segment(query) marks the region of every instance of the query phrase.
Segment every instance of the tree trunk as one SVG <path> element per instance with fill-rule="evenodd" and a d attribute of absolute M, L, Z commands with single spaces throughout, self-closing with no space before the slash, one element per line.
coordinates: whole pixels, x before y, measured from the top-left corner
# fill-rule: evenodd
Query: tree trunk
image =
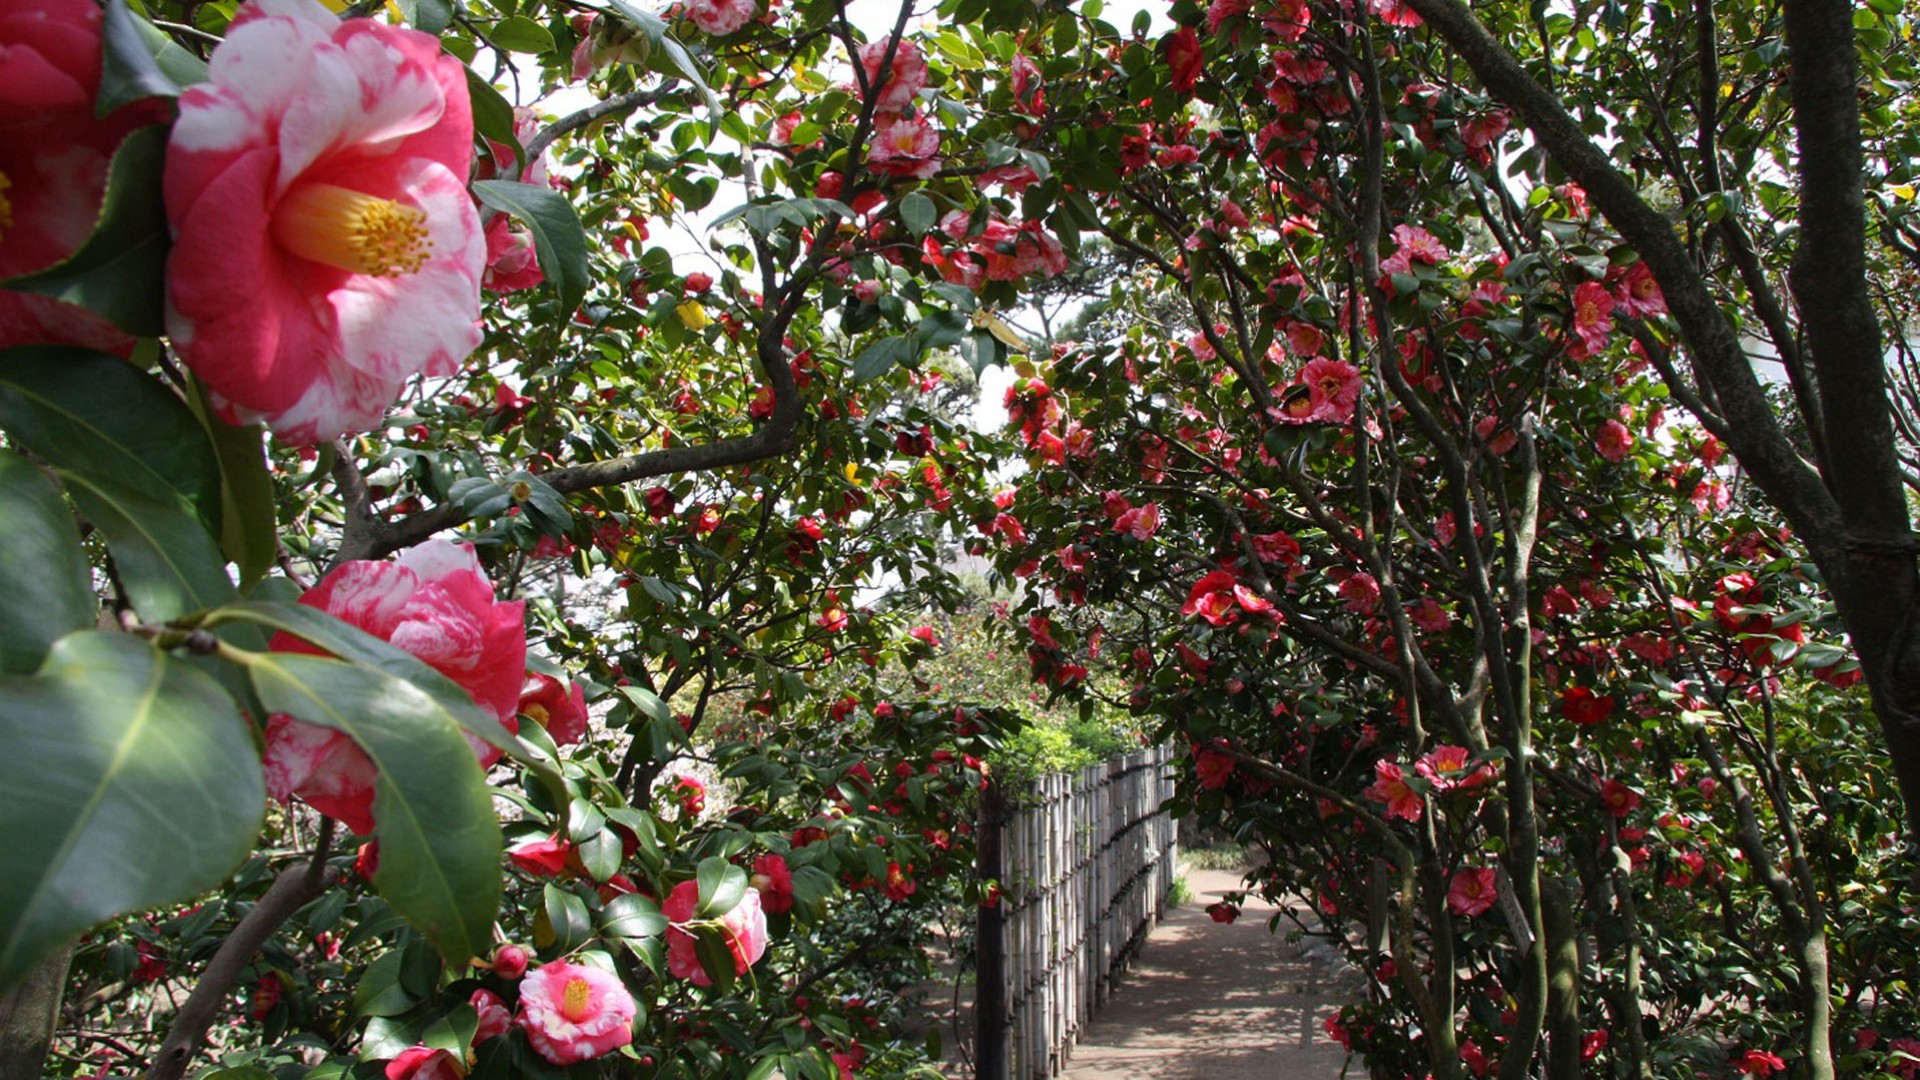
<path fill-rule="evenodd" d="M 0 996 L 0 1077 L 25 1079 L 44 1075 L 44 1064 L 58 1022 L 65 981 L 71 957 L 71 948 L 66 948 L 36 965 L 12 991 Z"/>

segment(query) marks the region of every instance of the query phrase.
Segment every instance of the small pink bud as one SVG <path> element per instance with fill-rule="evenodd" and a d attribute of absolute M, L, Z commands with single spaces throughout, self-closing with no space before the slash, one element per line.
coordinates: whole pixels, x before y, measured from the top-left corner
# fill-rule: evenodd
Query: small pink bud
<path fill-rule="evenodd" d="M 509 980 L 518 980 L 527 972 L 531 957 L 529 950 L 523 946 L 511 944 L 503 944 L 496 949 L 492 961 L 492 969 L 497 976 Z"/>

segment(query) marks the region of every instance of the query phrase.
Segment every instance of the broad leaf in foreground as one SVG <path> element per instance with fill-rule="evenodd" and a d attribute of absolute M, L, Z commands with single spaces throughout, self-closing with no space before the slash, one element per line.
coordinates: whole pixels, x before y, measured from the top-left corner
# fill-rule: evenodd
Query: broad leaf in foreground
<path fill-rule="evenodd" d="M 261 767 L 247 722 L 215 681 L 128 634 L 87 630 L 67 636 L 54 645 L 40 671 L 33 676 L 0 676 L 0 819 L 5 821 L 6 844 L 0 846 L 0 987 L 5 987 L 56 946 L 108 918 L 189 897 L 216 884 L 248 855 L 260 826 L 266 800 Z"/>

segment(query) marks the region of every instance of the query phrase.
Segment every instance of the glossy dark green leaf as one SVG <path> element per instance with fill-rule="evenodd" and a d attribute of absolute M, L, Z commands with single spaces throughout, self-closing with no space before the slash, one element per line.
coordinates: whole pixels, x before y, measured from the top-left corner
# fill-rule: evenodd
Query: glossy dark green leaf
<path fill-rule="evenodd" d="M 870 345 L 854 358 L 851 371 L 856 382 L 862 383 L 871 381 L 891 371 L 894 367 L 911 359 L 915 354 L 912 337 L 907 335 L 896 335 L 883 338 Z"/>
<path fill-rule="evenodd" d="M 217 545 L 200 520 L 173 501 L 158 499 L 122 484 L 99 481 L 90 476 L 62 470 L 60 478 L 84 516 L 106 537 L 120 584 L 139 616 L 149 623 L 164 622 L 219 606 L 233 599 L 235 592 Z"/>
<path fill-rule="evenodd" d="M 650 898 L 634 893 L 617 896 L 605 906 L 601 918 L 601 934 L 611 938 L 649 938 L 664 933 L 669 921 L 660 911 L 658 905 Z"/>
<path fill-rule="evenodd" d="M 543 910 L 555 938 L 550 950 L 553 955 L 569 955 L 592 937 L 592 922 L 583 899 L 570 891 L 549 882 L 543 888 Z"/>
<path fill-rule="evenodd" d="M 494 25 L 488 33 L 488 38 L 501 48 L 514 52 L 536 54 L 553 51 L 555 43 L 551 33 L 545 26 L 525 16 L 512 16 Z"/>
<path fill-rule="evenodd" d="M 188 898 L 215 885 L 246 857 L 258 832 L 266 803 L 263 776 L 248 723 L 217 684 L 138 639 L 119 633 L 87 630 L 61 638 L 33 676 L 0 676 L 0 790 L 8 841 L 0 847 L 0 987 L 16 979 L 39 957 L 106 918 Z"/>
<path fill-rule="evenodd" d="M 10 350 L 0 355 L 0 427 L 21 445 L 58 468 L 135 489 L 155 499 L 176 500 L 193 510 L 211 533 L 221 524 L 221 472 L 217 451 L 201 422 L 177 395 L 148 374 L 115 357 L 83 349 L 44 347 Z"/>
<path fill-rule="evenodd" d="M 744 896 L 748 885 L 748 877 L 745 870 L 718 856 L 714 856 L 702 860 L 697 869 L 698 894 L 700 902 L 695 916 L 704 919 L 721 917 L 738 905 Z"/>
<path fill-rule="evenodd" d="M 726 930 L 710 925 L 693 928 L 697 958 L 702 968 L 711 980 L 716 993 L 723 995 L 729 991 L 736 978 L 736 962 L 728 943 Z"/>
<path fill-rule="evenodd" d="M 337 660 L 276 652 L 254 657 L 248 670 L 266 708 L 348 734 L 366 755 L 376 772 L 374 814 L 382 855 L 374 881 L 384 899 L 423 933 L 453 968 L 489 947 L 500 895 L 502 844 L 488 787 L 458 722 L 435 696 L 406 680 L 382 671 Z"/>
<path fill-rule="evenodd" d="M 0 449 L 0 531 L 0 673 L 21 674 L 36 670 L 54 642 L 69 633 L 93 626 L 99 604 L 92 591 L 90 574 L 73 517 L 51 480 L 36 466 L 16 454 Z"/>
<path fill-rule="evenodd" d="M 938 219 L 938 210 L 931 198 L 919 191 L 909 193 L 900 200 L 899 211 L 902 223 L 916 236 L 923 236 L 934 227 Z"/>
<path fill-rule="evenodd" d="M 571 202 L 560 192 L 545 185 L 499 180 L 475 181 L 471 186 L 476 197 L 486 206 L 512 215 L 527 225 L 533 236 L 540 265 L 546 277 L 556 287 L 561 309 L 569 318 L 585 294 L 590 273 L 584 230 Z"/>
<path fill-rule="evenodd" d="M 102 210 L 88 239 L 72 255 L 50 267 L 0 283 L 9 289 L 45 295 L 95 311 L 131 335 L 152 337 L 162 333 L 166 259 L 170 241 L 160 184 L 167 134 L 165 126 L 149 126 L 131 133 L 113 156 Z"/>
<path fill-rule="evenodd" d="M 426 33 L 439 35 L 450 25 L 453 13 L 451 4 L 446 0 L 398 0 L 400 10 L 408 22 L 416 28 Z"/>
<path fill-rule="evenodd" d="M 394 950 L 377 957 L 368 967 L 354 987 L 353 1009 L 356 1016 L 383 1018 L 396 1017 L 412 1009 L 418 1002 L 418 998 L 402 984 L 401 971 L 404 957 L 402 951 Z M 388 1033 L 392 1025 L 377 1025 L 379 1032 L 369 1031 L 369 1040 L 384 1048 L 389 1044 L 398 1046 L 397 1053 L 409 1046 L 418 1036 L 410 1030 L 404 1036 L 394 1037 Z"/>
<path fill-rule="evenodd" d="M 476 132 L 487 140 L 514 148 L 519 168 L 524 168 L 524 151 L 515 133 L 515 118 L 513 107 L 496 88 L 468 67 L 466 73 L 473 118 Z"/>
<path fill-rule="evenodd" d="M 243 590 L 260 580 L 275 563 L 278 547 L 276 497 L 264 454 L 264 427 L 259 425 L 232 426 L 214 414 L 197 379 L 192 386 L 190 404 L 213 449 L 221 478 L 219 543 L 223 554 L 240 568 L 240 585 Z"/>
<path fill-rule="evenodd" d="M 207 64 L 172 40 L 146 20 L 132 13 L 125 0 L 109 0 L 104 11 L 101 84 L 96 99 L 96 115 L 104 117 L 125 104 L 151 97 L 177 97 L 184 87 L 207 79 Z"/>

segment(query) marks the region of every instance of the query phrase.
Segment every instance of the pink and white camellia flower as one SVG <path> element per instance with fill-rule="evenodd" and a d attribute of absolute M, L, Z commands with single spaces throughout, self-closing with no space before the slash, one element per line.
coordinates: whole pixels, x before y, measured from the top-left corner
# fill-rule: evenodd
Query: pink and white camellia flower
<path fill-rule="evenodd" d="M 914 42 L 901 38 L 894 48 L 887 77 L 881 78 L 881 67 L 887 56 L 889 38 L 862 46 L 858 52 L 859 60 L 869 93 L 878 93 L 876 111 L 882 114 L 901 112 L 909 106 L 927 82 L 928 66 L 923 52 Z"/>
<path fill-rule="evenodd" d="M 560 1067 L 600 1057 L 630 1043 L 637 1005 L 617 976 L 596 967 L 557 961 L 530 972 L 520 986 L 521 1015 L 519 1021 L 533 1049 L 548 1062 Z"/>
<path fill-rule="evenodd" d="M 686 0 L 683 6 L 684 13 L 703 31 L 714 36 L 723 36 L 733 33 L 753 19 L 758 12 L 757 0 Z"/>
<path fill-rule="evenodd" d="M 882 117 L 876 124 L 874 137 L 869 149 L 868 164 L 874 171 L 895 176 L 928 179 L 938 172 L 942 164 L 939 154 L 940 135 L 923 117 Z"/>
<path fill-rule="evenodd" d="M 159 118 L 149 103 L 130 104 L 104 119 L 94 118 L 93 107 L 102 69 L 101 8 L 92 0 L 11 0 L 0 7 L 0 281 L 40 271 L 72 255 L 91 234 L 101 209 L 111 155 L 130 130 Z M 92 311 L 39 294 L 0 289 L 0 348 L 38 344 L 71 344 L 125 355 L 133 339 Z"/>
<path fill-rule="evenodd" d="M 250 0 L 211 57 L 210 80 L 183 93 L 167 156 L 163 193 L 175 240 L 169 264 L 168 330 L 177 352 L 209 389 L 223 417 L 240 423 L 264 419 L 284 442 L 311 443 L 373 428 L 409 378 L 419 374 L 449 375 L 479 343 L 479 284 L 488 248 L 465 183 L 472 160 L 473 129 L 464 71 L 433 36 L 363 18 L 339 20 L 316 0 Z"/>
<path fill-rule="evenodd" d="M 693 921 L 699 904 L 698 884 L 692 880 L 677 884 L 660 908 L 671 924 L 667 930 L 668 970 L 674 977 L 691 980 L 697 986 L 712 986 L 712 979 L 700 964 L 694 934 L 682 926 Z M 768 943 L 767 927 L 759 890 L 748 886 L 741 900 L 718 920 L 736 967 L 736 974 L 745 974 L 765 953 Z"/>
<path fill-rule="evenodd" d="M 466 689 L 480 709 L 510 730 L 518 730 L 516 713 L 525 666 L 524 602 L 497 602 L 470 546 L 432 539 L 389 562 L 351 561 L 342 564 L 299 599 L 409 652 Z M 269 793 L 281 801 L 295 796 L 361 834 L 373 831 L 374 766 L 346 734 L 277 713 L 268 721 L 263 759 Z M 319 648 L 284 632 L 272 639 L 273 650 L 319 654 Z M 484 768 L 499 760 L 499 751 L 468 736 Z"/>

